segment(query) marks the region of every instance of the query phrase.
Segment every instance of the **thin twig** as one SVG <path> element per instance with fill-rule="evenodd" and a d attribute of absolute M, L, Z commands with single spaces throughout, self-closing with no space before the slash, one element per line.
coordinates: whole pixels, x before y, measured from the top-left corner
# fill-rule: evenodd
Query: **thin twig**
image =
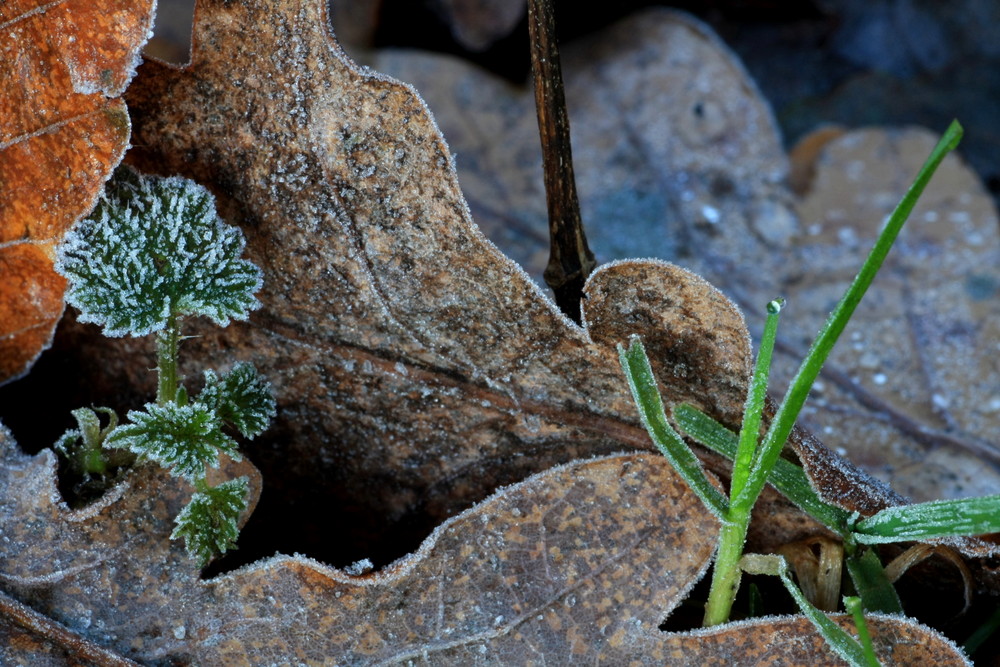
<path fill-rule="evenodd" d="M 555 32 L 555 22 L 552 0 L 528 0 L 528 19 L 536 105 L 543 158 L 544 179 L 548 209 L 551 255 L 543 277 L 553 291 L 557 304 L 563 312 L 577 322 L 581 321 L 580 304 L 585 281 L 597 264 L 588 245 L 582 224 L 573 170 L 569 124 L 566 108 L 560 62 Z"/>
<path fill-rule="evenodd" d="M 8 620 L 63 648 L 75 658 L 86 660 L 100 667 L 141 667 L 139 664 L 91 641 L 74 632 L 63 625 L 21 603 L 0 590 L 0 617 Z"/>

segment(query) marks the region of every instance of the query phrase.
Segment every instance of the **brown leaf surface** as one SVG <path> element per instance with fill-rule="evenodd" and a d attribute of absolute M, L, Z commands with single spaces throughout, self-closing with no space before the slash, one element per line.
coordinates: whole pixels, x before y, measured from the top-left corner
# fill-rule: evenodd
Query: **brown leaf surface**
<path fill-rule="evenodd" d="M 743 404 L 740 387 L 749 369 L 749 345 L 740 314 L 708 285 L 661 266 L 611 267 L 595 276 L 589 288 L 602 305 L 618 301 L 615 291 L 639 271 L 650 286 L 639 296 L 630 285 L 610 317 L 587 304 L 586 318 L 602 325 L 586 332 L 565 320 L 520 270 L 483 238 L 468 216 L 445 144 L 413 89 L 354 66 L 316 26 L 323 23 L 318 11 L 277 22 L 269 17 L 289 13 L 283 2 L 258 2 L 241 7 L 201 4 L 193 64 L 184 71 L 149 62 L 129 91 L 138 148 L 131 159 L 141 167 L 185 174 L 215 189 L 225 218 L 245 226 L 249 255 L 265 269 L 264 306 L 247 325 L 208 331 L 187 346 L 186 353 L 211 367 L 231 363 L 234 355 L 254 361 L 274 382 L 281 412 L 267 442 L 249 452 L 267 479 L 294 480 L 274 489 L 292 507 L 275 508 L 274 528 L 289 524 L 285 516 L 334 502 L 346 508 L 329 528 L 356 536 L 355 554 L 328 556 L 344 564 L 386 548 L 359 531 L 375 529 L 399 543 L 404 525 L 416 537 L 497 487 L 563 461 L 648 445 L 622 381 L 613 345 L 649 322 L 654 357 L 696 384 L 669 382 L 672 396 L 707 404 L 732 422 Z M 694 342 L 698 320 L 725 325 L 729 358 L 704 346 L 679 349 L 670 332 Z M 323 545 L 290 535 L 294 549 L 323 553 Z M 709 313 L 683 303 L 693 292 L 702 294 Z M 718 393 L 700 395 L 705 381 L 720 386 Z M 260 150 L 262 141 L 281 150 Z M 246 44 L 275 45 L 256 50 Z M 252 31 L 236 41 L 236 31 Z"/>
<path fill-rule="evenodd" d="M 441 525 L 414 554 L 376 573 L 352 575 L 300 556 L 279 556 L 204 583 L 179 543 L 168 540 L 172 517 L 191 491 L 152 467 L 135 471 L 102 502 L 82 512 L 71 512 L 59 501 L 54 486 L 55 462 L 50 450 L 26 458 L 5 432 L 0 476 L 5 517 L 10 502 L 28 502 L 14 516 L 33 518 L 5 525 L 2 578 L 6 589 L 76 632 L 138 661 L 178 664 L 259 665 L 294 660 L 331 664 L 393 664 L 421 660 L 437 665 L 558 663 L 723 664 L 838 664 L 803 619 L 778 619 L 676 635 L 662 633 L 656 628 L 709 566 L 717 525 L 660 455 L 620 455 L 562 465 L 509 487 Z M 952 644 L 924 628 L 897 617 L 872 622 L 876 645 L 897 664 L 964 664 Z M 75 662 L 37 636 L 7 629 L 20 643 L 6 645 L 10 662 L 45 656 L 53 666 Z M 228 464 L 225 475 L 255 473 L 248 464 Z"/>
<path fill-rule="evenodd" d="M 129 119 L 120 95 L 133 74 L 139 51 L 152 25 L 153 0 L 78 0 L 54 3 L 37 0 L 6 0 L 0 7 L 0 384 L 22 376 L 50 342 L 63 308 L 64 281 L 53 269 L 54 247 L 68 228 L 91 209 L 99 192 L 128 145 Z"/>
<path fill-rule="evenodd" d="M 415 538 L 507 484 L 573 459 L 649 447 L 621 377 L 613 346 L 635 332 L 644 336 L 669 400 L 693 400 L 732 423 L 740 411 L 751 351 L 741 314 L 714 287 L 681 269 L 653 261 L 607 265 L 590 279 L 583 330 L 562 317 L 522 271 L 479 234 L 461 197 L 449 152 L 420 99 L 409 87 L 350 63 L 324 30 L 326 2 L 209 0 L 198 5 L 192 66 L 182 69 L 147 63 L 127 95 L 135 120 L 136 163 L 149 170 L 189 175 L 214 189 L 225 218 L 244 226 L 250 257 L 265 269 L 264 307 L 248 322 L 221 331 L 204 327 L 184 347 L 190 376 L 200 367 L 224 368 L 238 358 L 252 361 L 274 382 L 280 416 L 267 437 L 248 451 L 268 485 L 254 518 L 264 517 L 267 551 L 307 549 L 339 565 L 370 555 L 381 564 L 414 548 Z M 671 660 L 655 627 L 706 565 L 716 529 L 657 456 L 630 454 L 567 464 L 505 490 L 444 524 L 414 556 L 359 579 L 303 558 L 278 557 L 203 584 L 178 546 L 165 538 L 186 492 L 161 473 L 139 469 L 99 504 L 71 515 L 57 501 L 50 450 L 27 458 L 6 438 L 2 525 L 13 537 L 0 551 L 3 579 L 21 598 L 95 641 L 146 660 L 186 662 L 324 660 L 351 651 L 385 660 L 439 652 L 443 661 L 464 664 L 485 649 L 484 662 L 560 661 L 579 649 L 588 658 Z M 65 339 L 84 350 L 77 362 L 98 404 L 130 387 L 134 398 L 149 394 L 149 364 L 132 353 L 147 343 L 106 342 L 86 328 L 67 327 Z M 782 541 L 817 528 L 786 510 L 771 515 L 771 540 Z M 861 495 L 888 496 L 859 477 Z"/>
<path fill-rule="evenodd" d="M 889 131 L 849 133 L 830 127 L 806 141 L 794 152 L 796 170 L 791 175 L 769 108 L 736 58 L 702 24 L 678 13 L 648 10 L 583 43 L 564 49 L 564 68 L 584 223 L 598 260 L 653 255 L 695 270 L 746 310 L 751 331 L 761 331 L 763 304 L 780 294 L 790 300 L 780 333 L 773 387 L 779 397 L 827 313 L 857 269 L 880 224 L 908 186 L 932 146 L 932 140 Z M 993 400 L 1000 371 L 994 352 L 999 314 L 997 215 L 980 181 L 955 157 L 948 157 L 850 329 L 825 370 L 802 421 L 830 445 L 901 492 L 918 499 L 994 493 L 1000 490 L 1000 447 L 994 445 L 1000 402 Z M 413 83 L 424 95 L 455 152 L 462 184 L 477 222 L 502 249 L 540 279 L 544 261 L 545 207 L 530 91 L 513 87 L 456 58 L 410 51 L 386 51 L 376 57 L 374 67 Z M 807 462 L 816 475 L 827 475 L 833 460 L 804 440 Z M 832 499 L 853 483 L 825 485 Z M 848 503 L 870 512 L 879 505 L 856 498 Z M 786 183 L 788 179 L 806 194 L 798 202 Z"/>

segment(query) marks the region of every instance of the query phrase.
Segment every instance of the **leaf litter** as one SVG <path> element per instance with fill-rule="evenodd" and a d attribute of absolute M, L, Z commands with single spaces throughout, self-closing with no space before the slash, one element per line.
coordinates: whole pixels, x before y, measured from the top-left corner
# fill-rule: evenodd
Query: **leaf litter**
<path fill-rule="evenodd" d="M 651 255 L 677 263 L 702 275 L 745 310 L 752 332 L 762 329 L 762 304 L 781 294 L 790 303 L 775 357 L 774 386 L 781 389 L 793 374 L 810 340 L 860 264 L 862 253 L 918 168 L 933 140 L 915 129 L 905 131 L 821 129 L 794 151 L 790 167 L 770 110 L 737 58 L 700 23 L 680 13 L 649 9 L 582 43 L 565 47 L 563 57 L 584 221 L 593 250 L 601 261 Z M 995 342 L 998 338 L 997 215 L 980 181 L 956 156 L 947 158 L 846 335 L 817 385 L 802 421 L 832 447 L 906 495 L 920 499 L 994 493 L 1000 488 L 1000 461 L 992 433 L 997 422 Z M 477 222 L 496 243 L 539 281 L 545 262 L 545 204 L 530 90 L 510 85 L 456 58 L 413 51 L 385 50 L 375 55 L 372 65 L 412 83 L 423 93 L 456 154 L 459 177 Z"/>
<path fill-rule="evenodd" d="M 53 271 L 54 249 L 67 230 L 92 208 L 106 180 L 129 144 L 129 120 L 121 94 L 136 69 L 140 49 L 150 35 L 153 11 L 153 0 L 131 3 L 109 0 L 44 4 L 29 0 L 8 0 L 0 8 L 0 103 L 5 112 L 0 118 L 0 264 L 4 268 L 0 294 L 0 385 L 23 376 L 50 342 L 64 308 L 62 298 L 65 281 Z"/>
<path fill-rule="evenodd" d="M 5 536 L 20 530 L 2 552 L 3 572 L 22 598 L 85 635 L 133 656 L 188 661 L 199 651 L 230 651 L 235 661 L 327 658 L 316 637 L 345 638 L 351 649 L 416 659 L 433 648 L 468 663 L 470 646 L 488 662 L 564 656 L 561 650 L 618 651 L 623 637 L 661 664 L 668 636 L 651 632 L 674 603 L 654 581 L 674 568 L 645 563 L 674 561 L 673 539 L 616 542 L 622 535 L 677 531 L 702 555 L 680 587 L 692 585 L 709 560 L 714 526 L 654 518 L 687 507 L 688 493 L 671 505 L 659 497 L 671 482 L 635 482 L 669 474 L 659 457 L 608 454 L 648 446 L 620 377 L 612 346 L 633 332 L 646 336 L 668 396 L 697 403 L 730 423 L 738 413 L 750 350 L 741 314 L 716 289 L 679 268 L 655 262 L 622 263 L 599 270 L 589 283 L 585 331 L 561 317 L 528 278 L 477 231 L 460 194 L 451 159 L 436 127 L 412 89 L 349 63 L 324 30 L 325 4 L 258 0 L 237 6 L 211 1 L 198 6 L 192 66 L 182 70 L 147 62 L 129 93 L 139 149 L 131 158 L 138 166 L 193 177 L 214 190 L 224 218 L 244 226 L 250 257 L 265 269 L 264 307 L 249 322 L 188 341 L 187 357 L 209 367 L 237 359 L 254 362 L 273 382 L 282 416 L 263 444 L 247 448 L 281 507 L 271 506 L 270 543 L 310 545 L 351 542 L 353 551 L 326 551 L 345 563 L 393 555 L 371 532 L 405 545 L 424 526 L 458 515 L 442 532 L 475 515 L 486 526 L 499 519 L 485 508 L 519 494 L 541 493 L 547 500 L 520 507 L 502 537 L 483 538 L 493 558 L 541 557 L 541 563 L 503 579 L 513 611 L 488 617 L 464 611 L 451 618 L 443 597 L 450 569 L 426 570 L 415 590 L 439 594 L 424 613 L 405 614 L 414 644 L 391 644 L 373 584 L 408 569 L 427 568 L 440 532 L 409 558 L 357 579 L 303 558 L 278 557 L 205 583 L 166 534 L 186 491 L 145 468 L 77 521 L 57 501 L 51 452 L 26 457 L 7 439 L 3 470 L 21 485 L 34 485 L 36 506 L 4 513 Z M 103 343 L 84 327 L 69 323 L 60 336 L 101 360 L 102 373 L 92 373 L 94 397 L 147 393 L 131 347 Z M 529 506 L 540 517 L 560 517 L 568 555 L 580 583 L 561 585 L 553 572 L 550 528 L 522 535 Z M 613 577 L 593 598 L 596 608 L 608 609 L 616 632 L 575 619 L 580 593 L 603 576 Z M 839 462 L 847 491 L 877 505 L 894 501 L 889 491 Z M 369 626 L 353 633 L 335 620 L 344 608 L 325 596 L 352 595 Z M 628 492 L 656 498 L 626 521 L 607 521 L 611 511 L 635 512 L 629 501 L 596 503 Z M 21 556 L 60 541 L 70 544 L 65 555 L 47 562 Z M 776 503 L 772 522 L 805 531 L 809 524 Z M 546 472 L 466 511 L 489 492 L 559 464 L 569 466 Z M 467 619 L 471 641 L 448 644 L 446 630 Z M 214 602 L 231 593 L 231 606 L 185 607 L 208 589 Z M 639 595 L 661 596 L 633 616 L 621 606 Z M 478 542 L 463 532 L 443 557 L 447 561 Z M 501 638 L 488 626 L 500 616 L 518 620 Z M 162 615 L 163 599 L 191 612 L 177 619 Z M 250 632 L 244 643 L 216 642 L 220 632 Z M 266 592 L 291 580 L 281 605 Z M 701 337 L 729 345 L 734 356 L 721 355 Z M 921 629 L 921 644 L 940 647 L 937 634 Z M 308 530 L 330 535 L 326 543 L 301 539 Z M 605 476 L 601 485 L 586 482 L 583 469 Z M 884 638 L 898 631 L 899 620 L 890 620 Z M 383 593 L 402 603 L 398 585 Z M 626 581 L 639 588 L 633 595 L 618 589 Z M 587 528 L 596 528 L 596 538 L 578 538 Z M 4 504 L 22 502 L 4 493 Z"/>

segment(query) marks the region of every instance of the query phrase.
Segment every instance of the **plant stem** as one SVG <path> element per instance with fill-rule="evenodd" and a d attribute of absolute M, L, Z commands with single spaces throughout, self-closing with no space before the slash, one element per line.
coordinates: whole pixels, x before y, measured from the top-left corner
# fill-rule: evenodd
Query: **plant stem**
<path fill-rule="evenodd" d="M 712 582 L 703 623 L 706 627 L 728 622 L 741 577 L 740 560 L 742 556 L 754 501 L 748 502 L 743 492 L 749 479 L 759 438 L 761 420 L 768 383 L 770 364 L 783 300 L 777 299 L 767 305 L 767 318 L 747 396 L 731 482 L 729 507 L 723 519 L 719 537 L 719 547 L 714 566 Z"/>
<path fill-rule="evenodd" d="M 178 373 L 177 369 L 179 348 L 180 330 L 177 313 L 173 313 L 169 316 L 166 327 L 157 333 L 158 373 L 157 404 L 162 405 L 176 400 L 178 385 Z"/>
<path fill-rule="evenodd" d="M 569 126 L 556 36 L 553 0 L 528 0 L 528 20 L 537 117 L 542 148 L 544 179 L 548 209 L 550 236 L 550 258 L 544 273 L 545 282 L 553 291 L 556 302 L 561 311 L 577 323 L 581 322 L 580 302 L 585 281 L 597 265 L 594 256 L 589 248 L 582 224 L 573 168 Z"/>
<path fill-rule="evenodd" d="M 743 555 L 743 549 L 748 529 L 750 514 L 749 509 L 744 507 L 734 508 L 730 507 L 729 515 L 722 525 L 719 536 L 719 546 L 713 569 L 713 576 L 703 622 L 704 628 L 728 622 L 734 600 L 740 584 L 741 574 L 739 563 Z"/>

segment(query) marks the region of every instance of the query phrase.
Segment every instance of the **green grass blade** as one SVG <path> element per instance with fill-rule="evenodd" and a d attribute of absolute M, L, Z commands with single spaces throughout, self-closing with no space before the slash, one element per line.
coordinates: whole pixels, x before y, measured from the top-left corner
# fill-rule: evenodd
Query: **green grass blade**
<path fill-rule="evenodd" d="M 902 614 L 903 610 L 901 602 L 895 589 L 887 577 L 878 555 L 872 549 L 866 549 L 848 557 L 845 562 L 847 569 L 858 595 L 866 611 Z"/>
<path fill-rule="evenodd" d="M 868 664 L 874 666 L 880 665 L 875 653 L 871 638 L 864 615 L 861 598 L 856 597 L 844 597 L 844 605 L 848 612 L 852 614 L 858 634 L 860 642 L 865 654 Z"/>
<path fill-rule="evenodd" d="M 956 147 L 963 133 L 962 127 L 957 121 L 953 121 L 919 172 L 915 180 L 891 215 L 854 280 L 830 315 L 814 341 L 790 386 L 771 424 L 762 446 L 760 468 L 765 471 L 777 460 L 816 378 L 838 339 L 881 266 L 903 225 L 935 171 L 948 152 Z M 757 476 L 748 484 L 747 493 L 755 498 L 753 492 L 759 493 L 767 476 Z"/>
<path fill-rule="evenodd" d="M 700 461 L 690 448 L 669 424 L 651 367 L 643 346 L 638 337 L 633 336 L 627 351 L 622 345 L 618 345 L 619 358 L 642 421 L 653 442 L 710 511 L 721 519 L 728 513 L 728 501 L 717 488 L 712 485 L 706 477 Z"/>
<path fill-rule="evenodd" d="M 746 400 L 731 481 L 730 504 L 734 503 L 741 495 L 753 471 L 760 434 L 761 419 L 767 392 L 770 366 L 781 309 L 784 303 L 784 299 L 777 299 L 768 303 L 766 321 Z"/>
<path fill-rule="evenodd" d="M 845 631 L 822 612 L 810 603 L 789 575 L 787 563 L 783 557 L 775 555 L 746 554 L 740 563 L 744 571 L 750 574 L 762 574 L 779 576 L 788 591 L 792 596 L 802 613 L 814 626 L 835 653 L 854 667 L 878 667 L 879 663 L 873 654 L 867 655 L 861 643 Z"/>
<path fill-rule="evenodd" d="M 798 507 L 823 524 L 846 539 L 850 536 L 851 513 L 832 505 L 825 503 L 815 492 L 802 468 L 787 460 L 779 458 L 767 481 Z M 673 408 L 673 416 L 680 428 L 687 434 L 710 449 L 732 460 L 736 455 L 738 438 L 736 434 L 714 419 L 689 404 L 679 404 Z"/>
<path fill-rule="evenodd" d="M 858 522 L 854 528 L 856 541 L 867 544 L 906 541 L 921 541 L 933 538 L 977 535 L 1000 532 L 1000 494 L 983 497 L 935 501 L 888 508 Z"/>

